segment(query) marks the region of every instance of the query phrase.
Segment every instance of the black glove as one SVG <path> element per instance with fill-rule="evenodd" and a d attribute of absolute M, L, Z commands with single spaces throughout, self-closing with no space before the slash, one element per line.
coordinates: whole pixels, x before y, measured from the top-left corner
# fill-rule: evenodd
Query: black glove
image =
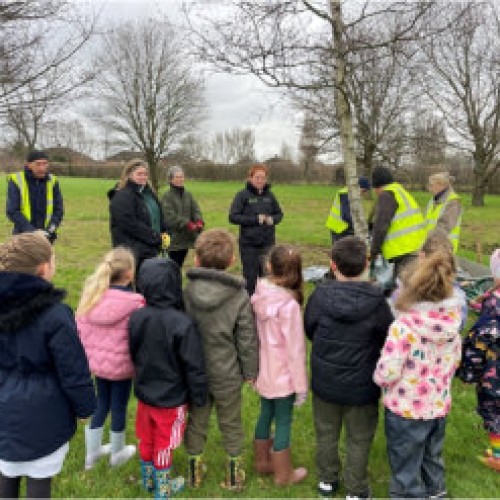
<path fill-rule="evenodd" d="M 50 243 L 53 245 L 57 238 L 57 231 L 56 233 L 57 228 L 55 226 L 51 226 L 45 231 L 45 235 Z"/>

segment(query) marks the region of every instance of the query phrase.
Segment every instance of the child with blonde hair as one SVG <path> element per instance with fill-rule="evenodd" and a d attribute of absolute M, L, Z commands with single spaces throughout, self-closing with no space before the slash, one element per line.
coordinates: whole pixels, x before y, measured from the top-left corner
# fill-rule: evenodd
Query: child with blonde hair
<path fill-rule="evenodd" d="M 397 319 L 392 323 L 374 374 L 374 381 L 382 388 L 385 411 L 385 428 L 387 444 L 387 452 L 392 473 L 389 490 L 390 497 L 435 498 L 446 497 L 445 472 L 442 454 L 445 435 L 446 416 L 451 409 L 451 382 L 461 356 L 460 324 L 461 320 L 461 302 L 454 292 L 454 283 L 456 271 L 452 250 L 443 246 L 427 256 L 420 254 L 418 259 L 404 272 L 401 292 L 396 301 Z"/>
<path fill-rule="evenodd" d="M 18 498 L 22 476 L 26 477 L 26 497 L 31 498 L 51 498 L 51 478 L 60 472 L 72 437 L 76 433 L 77 419 L 87 419 L 95 410 L 95 395 L 86 357 L 78 337 L 72 310 L 62 302 L 66 291 L 54 288 L 51 281 L 56 269 L 53 248 L 41 230 L 15 236 L 0 247 L 0 383 L 1 387 L 0 414 L 0 498 Z"/>
<path fill-rule="evenodd" d="M 488 434 L 490 446 L 480 460 L 488 466 L 500 472 L 500 249 L 496 249 L 490 259 L 490 267 L 494 281 L 495 287 L 482 298 L 480 315 L 477 321 L 472 327 L 464 341 L 463 348 L 463 357 L 459 373 L 460 377 L 465 383 L 476 383 L 478 405 L 477 412 L 482 417 L 484 427 Z"/>
<path fill-rule="evenodd" d="M 95 377 L 95 383 L 97 391 L 97 407 L 89 425 L 85 427 L 85 438 L 86 450 L 85 469 L 91 469 L 104 454 L 111 453 L 110 466 L 122 465 L 135 454 L 136 448 L 132 445 L 125 445 L 126 412 L 134 374 L 134 368 L 130 357 L 128 339 L 128 324 L 131 313 L 146 304 L 142 295 L 133 292 L 131 285 L 134 281 L 135 259 L 131 251 L 123 247 L 118 247 L 108 252 L 93 274 L 86 279 L 76 314 L 79 334 L 88 358 L 91 372 Z M 111 410 L 111 444 L 102 446 L 103 427 L 107 416 Z"/>
<path fill-rule="evenodd" d="M 299 406 L 304 403 L 307 395 L 306 350 L 301 310 L 303 295 L 302 260 L 300 254 L 288 245 L 276 245 L 269 253 L 266 269 L 268 273 L 267 278 L 259 280 L 254 294 L 251 299 L 260 341 L 259 354 L 259 373 L 254 386 L 261 396 L 261 410 L 255 429 L 254 452 L 254 469 L 260 473 L 274 473 L 274 484 L 281 486 L 298 483 L 307 478 L 307 470 L 303 468 L 293 469 L 291 458 L 291 427 L 294 404 Z M 271 440 L 271 424 L 275 421 L 275 438 Z"/>

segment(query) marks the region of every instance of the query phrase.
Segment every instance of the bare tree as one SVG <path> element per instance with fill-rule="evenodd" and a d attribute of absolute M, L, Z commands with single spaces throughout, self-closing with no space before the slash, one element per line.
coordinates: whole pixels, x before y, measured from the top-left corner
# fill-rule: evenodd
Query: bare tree
<path fill-rule="evenodd" d="M 142 151 L 150 167 L 153 186 L 158 190 L 158 160 L 172 149 L 186 135 L 194 130 L 202 118 L 205 110 L 204 87 L 202 80 L 194 72 L 191 59 L 186 52 L 186 44 L 177 28 L 168 22 L 151 20 L 120 25 L 106 36 L 102 50 L 96 62 L 100 71 L 96 90 L 98 98 L 102 105 L 101 119 L 104 126 L 110 128 Z"/>
<path fill-rule="evenodd" d="M 455 18 L 457 9 L 468 9 L 446 36 L 434 37 L 423 45 L 424 60 L 419 72 L 426 93 L 445 119 L 450 131 L 448 139 L 455 147 L 468 151 L 474 159 L 474 180 L 472 204 L 476 206 L 484 206 L 484 193 L 489 180 L 500 167 L 499 155 L 500 151 L 500 23 L 499 8 L 493 1 L 478 2 L 474 0 L 456 4 L 452 2 L 448 5 L 447 18 Z"/>
<path fill-rule="evenodd" d="M 299 143 L 299 150 L 301 153 L 301 160 L 304 165 L 304 175 L 307 181 L 310 181 L 312 168 L 314 165 L 320 149 L 321 141 L 318 129 L 318 122 L 310 114 L 306 114 L 302 125 Z"/>
<path fill-rule="evenodd" d="M 279 157 L 280 156 L 281 160 L 289 162 L 293 162 L 293 153 L 292 149 L 288 143 L 284 141 L 281 144 Z"/>
<path fill-rule="evenodd" d="M 25 105 L 31 98 L 35 98 L 32 91 L 40 79 L 48 80 L 50 72 L 68 63 L 87 43 L 95 31 L 98 15 L 88 10 L 84 12 L 69 0 L 0 0 L 0 113 L 8 97 L 11 108 L 16 101 L 21 105 Z M 66 66 L 65 73 L 70 70 Z"/>
<path fill-rule="evenodd" d="M 345 172 L 351 200 L 351 209 L 356 233 L 364 237 L 368 234 L 357 181 L 356 157 L 352 103 L 348 87 L 349 59 L 352 53 L 400 43 L 418 37 L 426 32 L 425 27 L 430 15 L 435 15 L 437 1 L 385 1 L 375 2 L 365 1 L 353 3 L 345 18 L 342 9 L 344 2 L 340 0 L 329 0 L 326 8 L 318 2 L 303 0 L 259 1 L 239 0 L 217 12 L 211 8 L 209 14 L 204 16 L 202 11 L 188 16 L 195 39 L 195 44 L 201 57 L 223 71 L 254 75 L 270 86 L 316 92 L 320 89 L 333 88 L 336 117 L 340 125 L 340 134 Z M 358 37 L 364 26 L 372 26 L 378 23 L 386 25 L 386 32 L 375 41 Z M 330 77 L 326 79 L 317 77 L 329 73 Z"/>

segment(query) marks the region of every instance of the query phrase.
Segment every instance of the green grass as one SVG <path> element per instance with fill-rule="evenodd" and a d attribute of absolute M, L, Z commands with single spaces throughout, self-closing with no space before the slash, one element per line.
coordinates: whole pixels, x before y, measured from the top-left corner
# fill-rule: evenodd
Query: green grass
<path fill-rule="evenodd" d="M 76 306 L 84 278 L 93 271 L 100 258 L 110 247 L 107 191 L 115 182 L 110 180 L 76 179 L 62 178 L 61 184 L 65 202 L 66 215 L 56 246 L 58 270 L 54 283 L 69 290 L 68 301 L 71 306 Z M 481 421 L 475 413 L 475 395 L 472 388 L 455 381 L 453 407 L 448 419 L 445 455 L 449 491 L 455 497 L 497 497 L 500 489 L 500 474 L 487 470 L 474 456 L 481 454 L 486 444 L 486 436 L 481 426 Z M 327 265 L 326 253 L 329 243 L 329 234 L 323 226 L 336 189 L 328 186 L 300 186 L 278 185 L 273 189 L 285 213 L 284 221 L 277 228 L 277 240 L 296 244 L 302 251 L 305 265 Z M 295 464 L 308 467 L 310 475 L 304 483 L 293 487 L 275 488 L 270 478 L 256 476 L 252 470 L 252 435 L 259 408 L 259 397 L 245 386 L 243 411 L 246 436 L 247 487 L 241 497 L 315 497 L 316 478 L 314 461 L 315 441 L 310 399 L 305 405 L 295 411 L 292 443 Z M 83 472 L 84 452 L 83 425 L 80 424 L 61 474 L 54 480 L 53 497 L 146 497 L 139 484 L 140 474 L 138 460 L 133 460 L 121 468 L 111 470 L 104 459 L 90 472 Z M 485 247 L 500 246 L 500 197 L 487 196 L 485 208 L 470 207 L 470 195 L 463 196 L 465 208 L 461 255 L 475 257 L 476 242 L 481 241 Z M 188 186 L 200 204 L 208 227 L 225 227 L 237 235 L 237 228 L 228 224 L 227 213 L 233 197 L 244 183 L 218 182 L 188 182 Z M 225 461 L 220 435 L 213 416 L 205 455 L 209 470 L 206 481 L 199 490 L 186 489 L 180 497 L 228 497 L 235 496 L 219 487 L 223 478 Z M 376 497 L 386 497 L 389 478 L 389 468 L 386 455 L 383 422 L 381 417 L 371 455 L 370 467 L 373 492 Z M 135 442 L 134 423 L 136 402 L 133 397 L 129 406 L 127 433 L 130 442 Z M 179 474 L 186 474 L 187 458 L 182 446 L 175 452 L 174 465 Z M 11 227 L 4 217 L 0 217 L 0 242 L 8 237 Z M 0 175 L 0 206 L 5 207 L 5 177 Z M 429 198 L 428 193 L 416 193 L 416 198 L 424 208 Z M 192 261 L 191 253 L 184 266 L 189 267 Z M 239 264 L 233 267 L 233 272 L 242 272 Z M 337 496 L 343 496 L 345 492 L 342 487 Z M 308 284 L 307 293 L 313 288 Z M 483 261 L 487 260 L 486 250 Z"/>

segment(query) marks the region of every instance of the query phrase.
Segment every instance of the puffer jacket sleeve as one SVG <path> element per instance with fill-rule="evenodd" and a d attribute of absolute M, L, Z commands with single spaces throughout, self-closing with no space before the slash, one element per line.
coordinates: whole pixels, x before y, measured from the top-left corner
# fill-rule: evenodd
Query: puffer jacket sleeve
<path fill-rule="evenodd" d="M 319 318 L 324 309 L 322 308 L 318 296 L 319 298 L 320 289 L 316 288 L 311 295 L 309 299 L 305 310 L 304 319 L 305 334 L 310 341 L 313 341 L 319 322 Z"/>
<path fill-rule="evenodd" d="M 483 377 L 486 364 L 486 355 L 487 345 L 481 338 L 478 331 L 476 329 L 472 329 L 464 339 L 462 349 L 462 358 L 461 363 L 457 372 L 457 376 L 465 383 L 476 383 L 481 381 Z"/>
<path fill-rule="evenodd" d="M 285 338 L 285 345 L 287 356 L 288 369 L 293 381 L 294 391 L 298 394 L 307 392 L 308 385 L 306 369 L 306 349 L 304 331 L 302 325 L 302 320 L 300 306 L 295 301 L 291 307 L 287 307 L 283 314 L 280 314 L 279 321 L 281 328 Z"/>
<path fill-rule="evenodd" d="M 238 292 L 242 295 L 243 299 L 237 314 L 235 329 L 235 343 L 241 370 L 244 380 L 255 380 L 258 374 L 258 365 L 259 353 L 258 338 L 256 330 L 254 317 L 250 301 L 245 290 Z"/>
<path fill-rule="evenodd" d="M 208 385 L 204 362 L 201 338 L 197 328 L 192 322 L 182 336 L 180 344 L 180 356 L 183 361 L 183 368 L 188 388 L 190 401 L 196 406 L 201 407 L 206 404 L 208 392 Z"/>
<path fill-rule="evenodd" d="M 66 305 L 57 305 L 56 311 L 47 330 L 51 332 L 48 344 L 61 386 L 78 418 L 87 418 L 92 415 L 96 407 L 96 398 L 86 355 L 78 336 L 75 322 L 71 311 Z"/>

